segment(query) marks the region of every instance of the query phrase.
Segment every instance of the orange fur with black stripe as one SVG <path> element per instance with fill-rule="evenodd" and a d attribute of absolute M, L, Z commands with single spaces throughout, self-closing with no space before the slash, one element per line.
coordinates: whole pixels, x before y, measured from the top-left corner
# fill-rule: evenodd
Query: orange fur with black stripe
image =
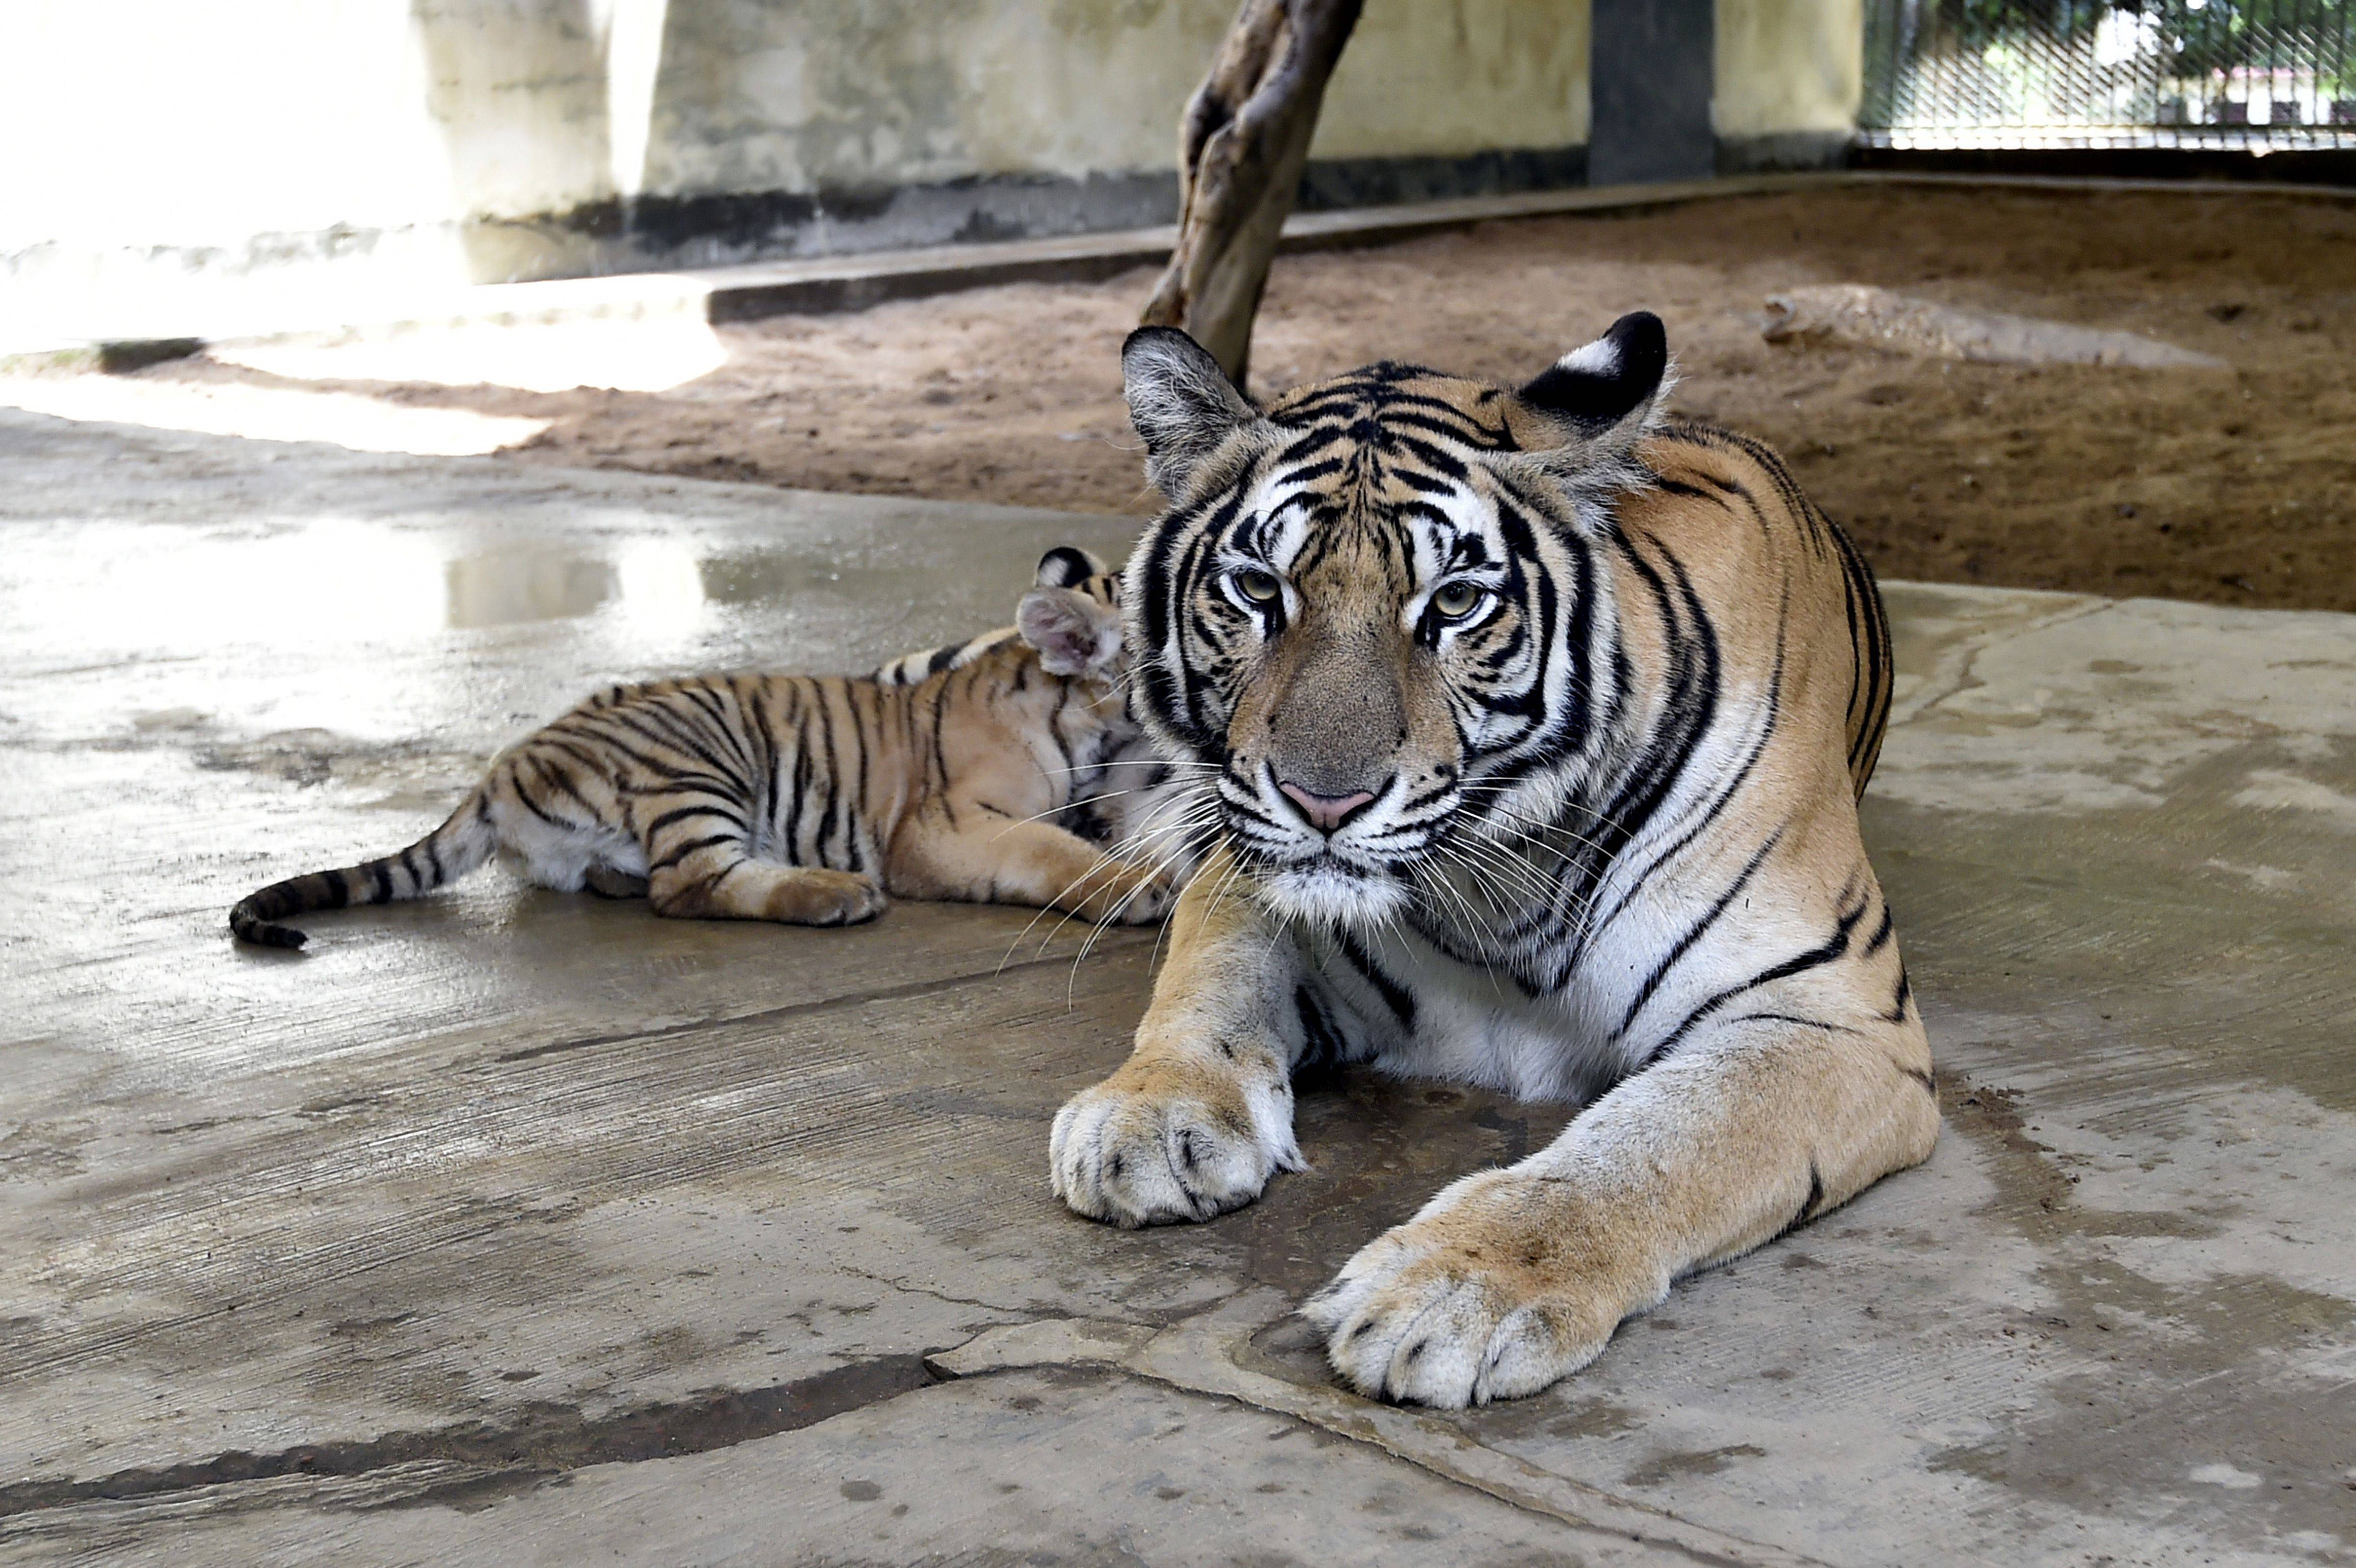
<path fill-rule="evenodd" d="M 541 887 L 648 898 L 658 915 L 840 925 L 873 918 L 892 896 L 1057 907 L 1090 921 L 1157 921 L 1170 904 L 1169 883 L 1151 869 L 1109 855 L 1056 818 L 1082 813 L 1139 738 L 1124 709 L 1118 581 L 1080 550 L 1049 551 L 1012 628 L 891 665 L 869 678 L 740 674 L 613 687 L 509 750 L 439 828 L 393 856 L 279 881 L 240 901 L 229 916 L 237 938 L 269 946 L 300 947 L 305 933 L 277 923 L 297 912 L 415 898 L 456 880 L 502 852 Z"/>

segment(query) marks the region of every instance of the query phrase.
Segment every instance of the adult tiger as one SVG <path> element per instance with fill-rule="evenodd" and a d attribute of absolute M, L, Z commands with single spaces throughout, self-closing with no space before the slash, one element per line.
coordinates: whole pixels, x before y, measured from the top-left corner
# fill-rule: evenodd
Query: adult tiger
<path fill-rule="evenodd" d="M 1125 595 L 1137 716 L 1197 783 L 1217 846 L 1177 907 L 1172 949 L 1125 1066 L 1063 1107 L 1050 1139 L 1054 1187 L 1076 1211 L 1124 1224 L 1205 1219 L 1254 1199 L 1275 1171 L 1299 1168 L 1290 1079 L 1306 1058 L 1337 1058 L 1588 1105 L 1552 1147 L 1508 1168 L 1466 1176 L 1356 1254 L 1307 1306 L 1336 1371 L 1364 1392 L 1450 1407 L 1535 1392 L 1592 1360 L 1625 1315 L 1663 1300 L 1674 1278 L 1752 1248 L 1928 1155 L 1938 1131 L 1930 1053 L 1855 810 L 1881 740 L 1890 687 L 1887 624 L 1866 564 L 1760 443 L 1657 413 L 1668 366 L 1662 323 L 1638 313 L 1515 390 L 1381 363 L 1254 406 L 1183 333 L 1145 328 L 1124 346 L 1126 391 L 1152 479 L 1172 501 L 1130 560 Z"/>

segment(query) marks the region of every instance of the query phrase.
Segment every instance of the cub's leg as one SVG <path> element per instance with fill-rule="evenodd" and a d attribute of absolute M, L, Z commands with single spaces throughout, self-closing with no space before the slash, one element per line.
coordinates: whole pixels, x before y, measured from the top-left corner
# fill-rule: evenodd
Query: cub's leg
<path fill-rule="evenodd" d="M 1849 1199 L 1883 1175 L 1926 1158 L 1938 1134 L 1930 1052 L 1885 921 L 1879 928 L 1852 915 L 1840 927 L 1846 951 L 1826 968 L 1752 983 L 1669 1041 L 1660 1061 L 1623 1081 L 1578 1117 L 1553 1146 L 1509 1168 L 1467 1176 L 1442 1190 L 1413 1218 L 1361 1250 L 1303 1310 L 1326 1333 L 1331 1364 L 1363 1393 L 1448 1407 L 1532 1393 L 1592 1360 L 1627 1314 L 1661 1302 L 1676 1276 L 1741 1253 Z"/>
<path fill-rule="evenodd" d="M 1168 911 L 1173 898 L 1167 881 L 1151 868 L 1105 854 L 1098 846 L 1050 822 L 1014 820 L 1001 813 L 969 805 L 953 825 L 947 814 L 929 810 L 906 824 L 895 843 L 889 875 L 893 891 L 905 897 L 1024 904 L 1065 911 L 1093 923 L 1111 920 L 1132 924 L 1159 922 Z"/>
<path fill-rule="evenodd" d="M 882 912 L 888 901 L 875 879 L 862 874 L 819 869 L 782 866 L 741 856 L 709 871 L 657 871 L 650 877 L 649 896 L 654 913 L 669 918 L 765 920 L 786 923 L 826 926 L 860 923 Z"/>
<path fill-rule="evenodd" d="M 1292 1069 L 1308 1038 L 1299 995 L 1306 982 L 1292 938 L 1268 921 L 1248 891 L 1236 889 L 1233 864 L 1220 852 L 1190 883 L 1176 905 L 1169 951 L 1129 1061 L 1108 1079 L 1072 1098 L 1056 1115 L 1050 1138 L 1051 1180 L 1055 1192 L 1078 1213 L 1130 1227 L 1157 1222 L 1206 1219 L 1255 1200 L 1273 1172 L 1302 1168 L 1293 1129 Z"/>
<path fill-rule="evenodd" d="M 843 925 L 868 920 L 886 907 L 884 891 L 873 877 L 853 872 L 782 865 L 751 858 L 742 827 L 734 814 L 706 804 L 650 808 L 651 829 L 646 837 L 648 893 L 655 914 L 670 918 L 766 920 L 795 924 Z"/>

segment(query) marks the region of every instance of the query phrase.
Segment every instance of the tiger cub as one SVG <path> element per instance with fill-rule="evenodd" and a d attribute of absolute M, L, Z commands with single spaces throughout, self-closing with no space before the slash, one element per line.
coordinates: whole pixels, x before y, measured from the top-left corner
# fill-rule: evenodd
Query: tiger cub
<path fill-rule="evenodd" d="M 1140 730 L 1127 717 L 1118 580 L 1084 550 L 1049 550 L 1010 628 L 890 665 L 868 678 L 740 674 L 613 687 L 509 750 L 440 827 L 396 855 L 273 883 L 240 901 L 228 916 L 236 938 L 273 947 L 301 947 L 305 933 L 275 922 L 296 912 L 412 899 L 463 877 L 502 850 L 540 887 L 648 899 L 657 915 L 838 925 L 865 921 L 884 910 L 888 896 L 1019 903 L 1063 910 L 1092 922 L 1151 923 L 1167 912 L 1173 887 L 1155 869 L 1110 855 L 1055 818 L 1083 815 L 1111 779 L 1141 766 Z"/>

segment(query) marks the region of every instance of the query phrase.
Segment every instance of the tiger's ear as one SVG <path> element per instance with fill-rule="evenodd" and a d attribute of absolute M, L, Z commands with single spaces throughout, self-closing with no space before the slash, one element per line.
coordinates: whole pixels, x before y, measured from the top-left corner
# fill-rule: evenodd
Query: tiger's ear
<path fill-rule="evenodd" d="M 1121 357 L 1126 398 L 1134 427 L 1146 443 L 1148 480 L 1173 501 L 1184 492 L 1190 476 L 1232 433 L 1253 421 L 1258 414 L 1209 353 L 1184 332 L 1171 327 L 1149 326 L 1134 330 L 1124 342 Z"/>
<path fill-rule="evenodd" d="M 1554 425 L 1554 439 L 1526 438 L 1522 444 L 1533 450 L 1556 451 L 1575 461 L 1609 460 L 1622 455 L 1637 441 L 1670 382 L 1665 329 L 1659 317 L 1646 311 L 1622 315 L 1602 336 L 1569 353 L 1518 390 L 1519 401 Z"/>
<path fill-rule="evenodd" d="M 1040 654 L 1042 667 L 1051 674 L 1066 677 L 1104 675 L 1117 658 L 1122 643 L 1119 608 L 1064 586 L 1040 586 L 1027 592 L 1018 604 L 1017 629 L 1022 641 Z"/>
<path fill-rule="evenodd" d="M 1108 570 L 1105 563 L 1092 553 L 1077 547 L 1060 546 L 1050 549 L 1041 558 L 1034 581 L 1039 587 L 1074 588 L 1092 577 L 1103 574 Z"/>

